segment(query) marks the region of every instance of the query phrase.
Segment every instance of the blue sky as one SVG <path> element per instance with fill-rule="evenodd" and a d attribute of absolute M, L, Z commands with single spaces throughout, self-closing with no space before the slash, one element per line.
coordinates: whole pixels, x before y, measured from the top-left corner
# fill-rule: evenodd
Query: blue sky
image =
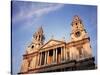
<path fill-rule="evenodd" d="M 53 35 L 55 40 L 56 39 L 61 40 L 64 36 L 65 38 L 65 40 L 68 41 L 70 40 L 71 26 L 72 19 L 74 15 L 78 15 L 82 19 L 84 26 L 90 37 L 91 43 L 93 54 L 94 57 L 95 55 L 96 61 L 97 64 L 97 57 L 96 59 L 97 51 L 97 8 L 96 6 L 82 5 L 63 4 L 51 3 L 44 3 L 34 2 L 12 1 L 12 35 L 12 67 L 13 73 L 18 73 L 20 70 L 20 68 L 22 60 L 22 56 L 25 52 L 25 50 L 30 43 L 31 43 L 32 39 L 32 37 L 35 31 L 41 26 L 43 27 L 46 40 L 44 41 L 47 42 Z"/>

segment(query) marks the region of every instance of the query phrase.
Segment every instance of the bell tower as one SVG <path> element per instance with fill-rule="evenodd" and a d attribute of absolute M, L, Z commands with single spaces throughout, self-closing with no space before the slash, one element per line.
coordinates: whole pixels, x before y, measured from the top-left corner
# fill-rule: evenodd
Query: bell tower
<path fill-rule="evenodd" d="M 44 38 L 43 30 L 42 26 L 37 30 L 38 31 L 34 33 L 33 38 L 33 42 L 35 47 L 37 48 L 42 46 L 44 42 L 45 36 Z"/>
<path fill-rule="evenodd" d="M 42 26 L 38 28 L 38 29 L 33 35 L 32 43 L 29 45 L 26 51 L 26 53 L 30 54 L 31 53 L 35 52 L 36 51 L 43 45 L 45 38 L 43 33 L 43 29 Z"/>
<path fill-rule="evenodd" d="M 87 36 L 88 38 L 87 33 L 82 22 L 82 21 L 79 16 L 75 15 L 73 18 L 72 22 L 71 26 L 72 24 L 72 28 L 71 39 L 73 41 L 82 40 L 83 38 L 87 38 Z"/>
<path fill-rule="evenodd" d="M 31 44 L 27 47 L 26 52 L 23 56 L 23 59 L 21 67 L 21 72 L 23 73 L 28 71 L 28 70 L 36 68 L 37 66 L 38 60 L 39 62 L 38 56 L 38 52 L 41 46 L 43 45 L 44 41 L 45 37 L 44 39 L 43 28 L 42 27 L 38 28 L 38 30 L 34 33 L 33 38 Z"/>

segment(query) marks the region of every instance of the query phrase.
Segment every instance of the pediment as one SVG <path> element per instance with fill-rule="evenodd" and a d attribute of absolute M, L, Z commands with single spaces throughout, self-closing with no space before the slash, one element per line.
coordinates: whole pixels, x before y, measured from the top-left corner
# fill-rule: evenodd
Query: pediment
<path fill-rule="evenodd" d="M 50 39 L 52 40 L 50 40 L 40 48 L 45 48 L 53 46 L 60 44 L 65 43 L 65 42 L 57 40 Z"/>

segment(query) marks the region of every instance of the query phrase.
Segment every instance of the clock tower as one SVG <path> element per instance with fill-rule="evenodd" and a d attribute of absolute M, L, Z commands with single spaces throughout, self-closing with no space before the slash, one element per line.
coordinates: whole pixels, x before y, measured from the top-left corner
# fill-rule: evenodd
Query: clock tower
<path fill-rule="evenodd" d="M 75 15 L 73 18 L 72 22 L 71 26 L 72 24 L 72 28 L 71 39 L 73 41 L 82 40 L 83 38 L 87 38 L 87 36 L 88 38 L 87 33 L 82 22 L 82 21 L 79 16 Z"/>
<path fill-rule="evenodd" d="M 72 51 L 75 58 L 76 55 L 76 52 L 78 53 L 79 59 L 83 58 L 92 57 L 92 50 L 90 42 L 90 38 L 87 33 L 85 28 L 84 27 L 83 23 L 82 22 L 82 21 L 79 16 L 75 15 L 73 18 L 71 25 L 72 27 L 71 37 L 71 41 L 74 42 L 75 45 L 76 41 L 78 45 L 74 46 L 73 47 L 75 52 L 74 53 L 72 49 Z M 76 48 L 76 51 L 75 50 Z"/>

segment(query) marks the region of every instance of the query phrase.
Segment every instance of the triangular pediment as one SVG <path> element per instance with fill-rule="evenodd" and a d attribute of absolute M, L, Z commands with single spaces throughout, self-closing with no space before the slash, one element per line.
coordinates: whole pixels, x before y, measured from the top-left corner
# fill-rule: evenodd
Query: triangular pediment
<path fill-rule="evenodd" d="M 52 39 L 50 40 L 40 48 L 45 48 L 53 46 L 60 44 L 65 43 L 65 42 L 57 40 Z"/>

